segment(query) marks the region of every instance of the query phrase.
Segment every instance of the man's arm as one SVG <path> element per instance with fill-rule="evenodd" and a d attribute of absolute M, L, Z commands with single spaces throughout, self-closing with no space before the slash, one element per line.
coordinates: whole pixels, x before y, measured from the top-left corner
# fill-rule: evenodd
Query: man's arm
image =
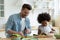
<path fill-rule="evenodd" d="M 18 34 L 23 36 L 23 33 L 21 32 L 17 32 L 10 29 L 14 26 L 12 25 L 14 25 L 13 18 L 14 17 L 10 16 L 6 24 L 6 28 L 5 29 L 6 33 L 11 34 Z"/>
<path fill-rule="evenodd" d="M 7 30 L 9 31 L 6 33 L 12 34 L 18 34 L 22 36 L 23 36 L 25 35 L 21 32 L 17 32 L 12 30 Z"/>
<path fill-rule="evenodd" d="M 18 33 L 10 29 L 12 28 L 14 24 L 13 22 L 13 18 L 14 17 L 10 16 L 6 24 L 6 28 L 5 29 L 6 33 L 11 34 L 15 34 Z"/>
<path fill-rule="evenodd" d="M 31 32 L 30 20 L 28 18 L 28 27 L 26 27 L 25 33 L 30 34 Z"/>

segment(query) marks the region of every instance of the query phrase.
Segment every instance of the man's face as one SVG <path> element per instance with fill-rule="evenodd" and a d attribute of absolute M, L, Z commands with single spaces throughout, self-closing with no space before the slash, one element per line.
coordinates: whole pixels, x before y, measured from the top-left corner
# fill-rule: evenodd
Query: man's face
<path fill-rule="evenodd" d="M 29 12 L 29 10 L 27 8 L 21 10 L 22 17 L 26 18 L 24 17 L 28 16 Z"/>

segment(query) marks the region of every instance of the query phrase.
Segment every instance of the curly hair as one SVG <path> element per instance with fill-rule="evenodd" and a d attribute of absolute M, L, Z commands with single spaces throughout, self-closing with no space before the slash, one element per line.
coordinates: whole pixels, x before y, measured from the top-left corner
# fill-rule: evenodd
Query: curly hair
<path fill-rule="evenodd" d="M 37 19 L 40 24 L 41 22 L 46 20 L 47 21 L 49 22 L 51 20 L 51 16 L 47 13 L 43 13 L 39 14 Z"/>

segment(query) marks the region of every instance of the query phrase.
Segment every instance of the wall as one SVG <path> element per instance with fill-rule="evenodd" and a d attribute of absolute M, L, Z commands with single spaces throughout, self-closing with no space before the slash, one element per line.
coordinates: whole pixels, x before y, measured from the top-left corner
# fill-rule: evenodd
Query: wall
<path fill-rule="evenodd" d="M 25 3 L 29 3 L 27 4 L 33 5 L 33 2 L 35 1 L 31 0 L 30 1 L 28 0 L 29 1 L 23 0 L 25 1 L 21 0 L 4 0 L 5 5 L 4 3 L 5 7 L 5 10 L 4 8 L 5 12 L 3 13 L 5 13 L 5 17 L 1 19 L 0 17 L 0 19 L 1 23 L 0 21 L 0 26 L 4 24 L 5 24 L 8 19 L 9 16 L 20 12 L 21 8 L 21 6 Z M 36 8 L 34 12 L 31 11 L 28 17 L 29 17 L 31 24 L 31 26 L 38 26 L 40 24 L 37 22 L 37 18 L 38 14 L 44 11 L 44 12 L 48 10 L 44 9 L 43 10 L 38 8 L 37 10 Z M 58 0 L 55 0 L 54 3 L 55 3 L 54 7 L 55 11 L 54 13 L 58 13 L 57 10 L 58 10 L 58 6 L 56 5 L 59 4 L 55 2 Z M 42 8 L 43 7 L 42 4 L 39 6 L 38 7 Z M 50 7 L 51 7 L 51 6 L 50 5 Z M 53 6 L 52 5 L 52 7 L 53 7 Z M 33 23 L 32 24 L 32 22 L 33 22 Z"/>
<path fill-rule="evenodd" d="M 60 27 L 60 15 L 57 15 L 55 19 L 55 25 L 56 27 Z"/>
<path fill-rule="evenodd" d="M 7 21 L 10 15 L 12 15 L 20 12 L 21 8 L 21 6 L 25 3 L 31 4 L 28 2 L 33 2 L 31 1 L 27 2 L 29 1 L 23 0 L 25 1 L 19 0 L 11 0 L 7 1 L 9 0 L 4 0 L 4 5 L 5 7 L 4 8 L 5 12 L 4 10 L 4 15 L 5 17 L 4 18 L 0 18 L 0 26 L 1 28 L 3 24 L 4 25 Z M 35 26 L 36 25 L 37 27 L 38 24 L 36 20 L 37 16 L 36 12 L 35 14 L 32 14 L 32 12 L 30 12 L 29 16 L 28 16 L 31 21 L 29 22 L 31 22 L 31 26 Z M 33 22 L 35 23 L 32 23 Z"/>
<path fill-rule="evenodd" d="M 6 0 L 5 1 L 5 18 L 7 19 L 10 15 L 20 12 L 20 9 L 22 4 L 19 5 L 21 6 L 17 5 L 17 3 L 19 1 L 15 0 L 8 0 L 10 1 Z M 22 1 L 21 0 L 21 2 L 22 2 Z"/>
<path fill-rule="evenodd" d="M 15 13 L 19 13 L 21 9 L 21 6 L 25 3 L 31 4 L 29 3 L 28 2 L 28 1 L 24 0 L 26 1 L 20 1 L 22 0 L 18 1 L 20 0 L 16 1 L 18 0 L 12 0 L 14 1 L 11 0 L 7 1 L 9 0 L 5 0 L 5 16 L 6 20 L 7 20 L 9 16 L 15 14 Z M 31 22 L 31 26 L 35 26 L 36 24 L 36 27 L 38 23 L 37 23 L 36 19 L 38 14 L 36 13 L 32 14 L 32 12 L 30 12 L 29 16 L 28 16 L 31 21 L 29 22 Z M 31 1 L 29 1 L 29 2 L 30 2 Z M 33 22 L 35 23 L 32 23 Z"/>
<path fill-rule="evenodd" d="M 4 18 L 0 18 L 0 27 L 1 29 L 2 25 L 4 25 L 8 19 L 9 16 L 13 14 L 18 13 L 20 12 L 21 6 L 22 4 L 17 5 L 19 2 L 19 1 L 15 0 L 4 0 Z M 22 1 L 20 0 L 20 1 L 20 4 Z"/>

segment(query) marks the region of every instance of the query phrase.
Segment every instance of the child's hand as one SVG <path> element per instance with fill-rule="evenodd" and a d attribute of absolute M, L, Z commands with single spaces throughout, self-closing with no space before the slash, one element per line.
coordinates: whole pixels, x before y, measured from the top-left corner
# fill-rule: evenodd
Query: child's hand
<path fill-rule="evenodd" d="M 53 29 L 52 27 L 52 31 L 56 31 Z"/>
<path fill-rule="evenodd" d="M 53 37 L 54 35 L 54 33 L 50 33 L 46 36 L 50 36 Z"/>
<path fill-rule="evenodd" d="M 50 33 L 54 33 L 54 31 L 50 31 Z"/>
<path fill-rule="evenodd" d="M 41 33 L 41 35 L 47 35 L 45 33 Z"/>

